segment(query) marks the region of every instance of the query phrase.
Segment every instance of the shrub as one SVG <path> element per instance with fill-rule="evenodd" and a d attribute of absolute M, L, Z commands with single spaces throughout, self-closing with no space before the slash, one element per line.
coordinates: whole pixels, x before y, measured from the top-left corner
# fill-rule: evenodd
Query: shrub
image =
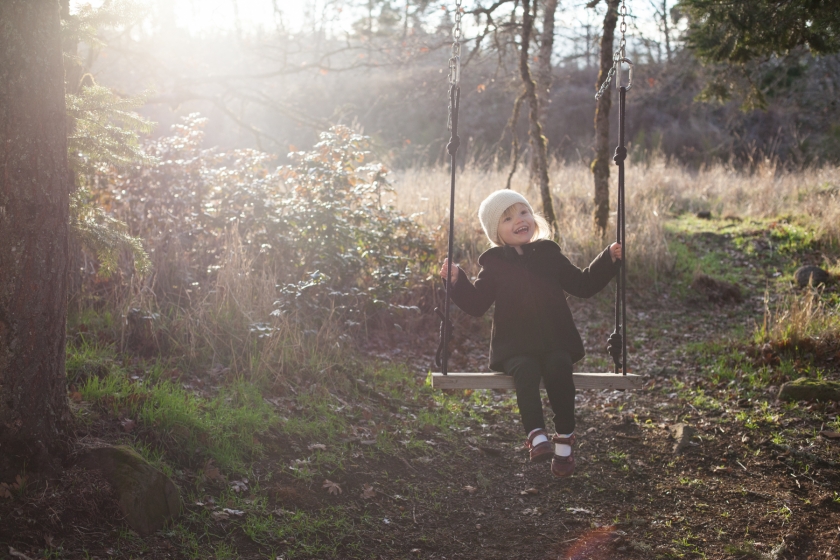
<path fill-rule="evenodd" d="M 120 296 L 110 303 L 123 311 L 130 308 L 156 318 L 150 338 L 187 349 L 190 356 L 203 355 L 224 361 L 228 352 L 239 355 L 234 361 L 253 364 L 255 351 L 261 363 L 277 359 L 266 356 L 266 346 L 282 351 L 283 344 L 263 345 L 266 338 L 279 337 L 297 341 L 304 332 L 321 333 L 323 341 L 367 325 L 384 310 L 402 307 L 410 285 L 427 269 L 432 255 L 431 240 L 420 225 L 382 200 L 390 188 L 385 167 L 370 160 L 369 139 L 344 127 L 335 127 L 321 134 L 319 143 L 310 150 L 291 153 L 291 164 L 273 169 L 271 156 L 255 150 L 222 151 L 201 148 L 206 120 L 194 113 L 172 128 L 172 134 L 145 145 L 146 161 L 121 173 L 110 167 L 96 176 L 94 197 L 106 201 L 116 216 L 127 224 L 129 233 L 142 239 L 152 262 L 152 273 L 141 282 L 115 286 Z"/>

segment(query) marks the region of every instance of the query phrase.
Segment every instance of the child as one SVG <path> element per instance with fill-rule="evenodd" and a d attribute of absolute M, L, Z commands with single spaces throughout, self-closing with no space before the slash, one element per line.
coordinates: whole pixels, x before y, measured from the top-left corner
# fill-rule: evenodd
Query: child
<path fill-rule="evenodd" d="M 542 217 L 535 215 L 528 201 L 520 194 L 510 190 L 499 190 L 491 194 L 481 203 L 478 214 L 483 229 L 493 246 L 479 257 L 481 269 L 474 286 L 459 267 L 452 266 L 450 295 L 453 301 L 468 314 L 480 317 L 495 303 L 490 349 L 490 369 L 511 375 L 514 379 L 518 404 L 532 462 L 552 459 L 551 471 L 556 478 L 573 475 L 575 463 L 572 447 L 575 441 L 573 364 L 584 357 L 585 351 L 566 300 L 566 293 L 581 298 L 591 297 L 604 288 L 616 273 L 616 262 L 623 257 L 620 244 L 614 243 L 606 249 L 583 271 L 569 261 L 557 244 L 550 240 L 550 227 Z M 544 383 L 553 412 L 557 433 L 550 443 L 545 429 L 540 392 L 541 378 Z M 440 273 L 445 280 L 448 260 L 445 260 Z"/>

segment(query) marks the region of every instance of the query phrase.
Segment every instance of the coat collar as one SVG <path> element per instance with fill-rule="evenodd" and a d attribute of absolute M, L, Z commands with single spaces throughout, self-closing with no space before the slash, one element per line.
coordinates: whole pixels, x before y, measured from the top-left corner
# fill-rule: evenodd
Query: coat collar
<path fill-rule="evenodd" d="M 519 255 L 515 248 L 511 246 L 497 246 L 489 249 L 480 255 L 478 263 L 483 266 L 487 261 L 487 259 L 498 258 L 509 260 L 517 258 Z M 546 243 L 552 243 L 548 240 L 539 239 L 522 246 L 524 257 L 533 253 Z"/>

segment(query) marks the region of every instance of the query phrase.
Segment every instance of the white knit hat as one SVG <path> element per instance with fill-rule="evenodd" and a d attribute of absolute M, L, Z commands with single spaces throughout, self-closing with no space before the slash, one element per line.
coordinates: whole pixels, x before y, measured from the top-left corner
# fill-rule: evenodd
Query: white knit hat
<path fill-rule="evenodd" d="M 491 193 L 481 204 L 478 211 L 479 220 L 486 235 L 493 244 L 497 243 L 497 232 L 499 221 L 506 210 L 511 206 L 517 203 L 525 204 L 533 214 L 533 209 L 525 197 L 518 193 L 509 189 L 503 189 Z"/>

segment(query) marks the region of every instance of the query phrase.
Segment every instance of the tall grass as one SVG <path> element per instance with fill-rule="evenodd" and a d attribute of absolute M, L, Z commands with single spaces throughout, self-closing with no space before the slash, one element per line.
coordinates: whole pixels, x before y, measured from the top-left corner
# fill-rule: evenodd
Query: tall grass
<path fill-rule="evenodd" d="M 181 256 L 162 240 L 160 246 L 146 246 L 155 259 L 154 278 L 132 278 L 130 285 L 116 288 L 96 310 L 114 317 L 128 317 L 132 308 L 142 309 L 151 319 L 156 354 L 176 355 L 196 369 L 219 366 L 250 377 L 283 381 L 289 376 L 317 376 L 344 361 L 350 335 L 364 328 L 356 318 L 351 326 L 345 308 L 316 321 L 307 320 L 306 311 L 277 312 L 278 286 L 288 280 L 259 255 L 255 247 L 232 230 L 224 236 L 216 273 L 206 277 L 194 289 L 177 291 L 178 296 L 157 297 L 152 287 L 166 284 L 160 278 L 187 279 Z M 627 161 L 627 249 L 631 284 L 664 282 L 675 270 L 676 256 L 670 253 L 665 227 L 666 220 L 681 213 L 709 210 L 714 214 L 761 218 L 794 215 L 806 220 L 818 239 L 836 246 L 840 243 L 840 167 L 824 167 L 793 172 L 780 170 L 770 162 L 759 162 L 750 174 L 722 164 L 695 171 L 676 166 L 659 157 L 643 163 Z M 614 238 L 615 214 L 611 216 L 606 240 L 597 237 L 592 221 L 593 203 L 592 175 L 585 163 L 555 163 L 551 169 L 554 203 L 558 221 L 558 240 L 565 253 L 579 266 L 584 266 Z M 445 254 L 449 195 L 449 173 L 445 167 L 407 169 L 393 173 L 392 203 L 431 231 L 440 262 Z M 505 186 L 507 171 L 474 164 L 458 171 L 456 197 L 456 258 L 469 272 L 476 273 L 478 256 L 489 246 L 476 217 L 479 202 L 491 192 Z M 435 264 L 418 263 L 410 267 L 413 285 L 429 287 L 436 278 Z M 525 169 L 513 176 L 512 187 L 526 195 L 538 209 L 541 203 Z M 129 324 L 125 319 L 109 323 L 122 349 L 127 346 Z M 418 291 L 410 290 L 392 302 L 417 305 Z M 612 204 L 614 208 L 616 173 L 612 173 Z M 391 313 L 386 302 L 380 302 L 385 314 Z"/>
<path fill-rule="evenodd" d="M 775 305 L 771 305 L 769 294 L 765 294 L 765 305 L 763 323 L 756 328 L 755 337 L 756 342 L 763 343 L 773 341 L 785 345 L 796 345 L 809 338 L 821 339 L 825 341 L 840 340 L 840 304 L 826 302 L 821 296 L 821 289 L 812 288 L 803 294 L 785 294 Z"/>
<path fill-rule="evenodd" d="M 645 163 L 626 161 L 627 235 L 629 271 L 633 277 L 657 280 L 670 271 L 675 259 L 668 251 L 663 224 L 668 217 L 687 212 L 710 211 L 715 215 L 762 218 L 790 215 L 798 215 L 807 218 L 819 239 L 834 245 L 840 244 L 840 167 L 824 167 L 793 171 L 783 170 L 770 160 L 756 162 L 751 173 L 740 171 L 732 165 L 718 164 L 695 171 L 672 164 L 663 157 L 654 157 Z M 592 220 L 593 204 L 593 180 L 588 166 L 581 162 L 555 163 L 550 170 L 553 200 L 558 221 L 558 239 L 565 252 L 579 265 L 584 265 L 614 238 L 615 215 L 611 215 L 607 240 L 601 240 L 595 234 Z M 473 267 L 479 254 L 489 246 L 481 230 L 477 217 L 478 204 L 491 192 L 505 187 L 507 172 L 473 164 L 457 172 L 456 203 L 456 243 L 459 260 Z M 410 169 L 395 173 L 396 206 L 403 211 L 417 214 L 423 223 L 438 230 L 438 249 L 442 255 L 445 250 L 444 238 L 449 206 L 449 170 L 443 167 L 428 169 Z M 527 168 L 514 175 L 511 186 L 531 200 L 536 209 L 540 206 L 540 197 L 529 178 Z M 616 174 L 614 169 L 611 178 L 611 207 L 615 208 Z"/>

